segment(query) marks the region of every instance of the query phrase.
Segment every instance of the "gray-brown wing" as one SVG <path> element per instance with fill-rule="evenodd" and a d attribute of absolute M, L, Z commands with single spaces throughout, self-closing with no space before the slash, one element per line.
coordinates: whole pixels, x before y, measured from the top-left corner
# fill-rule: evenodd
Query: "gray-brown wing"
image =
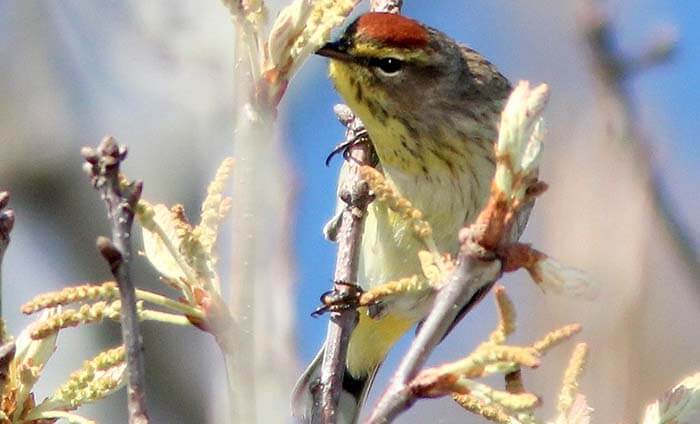
<path fill-rule="evenodd" d="M 480 95 L 489 98 L 502 100 L 504 103 L 512 90 L 512 86 L 506 77 L 500 73 L 496 67 L 484 57 L 474 50 L 464 45 L 461 45 L 462 52 L 466 60 L 471 73 L 477 82 L 477 89 Z"/>

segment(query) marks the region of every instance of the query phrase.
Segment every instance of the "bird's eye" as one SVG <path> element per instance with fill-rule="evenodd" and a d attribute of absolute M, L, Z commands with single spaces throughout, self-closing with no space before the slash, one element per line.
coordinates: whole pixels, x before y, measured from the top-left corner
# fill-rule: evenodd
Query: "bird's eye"
<path fill-rule="evenodd" d="M 392 76 L 398 74 L 401 70 L 403 66 L 403 62 L 401 60 L 394 58 L 383 58 L 377 60 L 376 65 L 384 74 Z"/>

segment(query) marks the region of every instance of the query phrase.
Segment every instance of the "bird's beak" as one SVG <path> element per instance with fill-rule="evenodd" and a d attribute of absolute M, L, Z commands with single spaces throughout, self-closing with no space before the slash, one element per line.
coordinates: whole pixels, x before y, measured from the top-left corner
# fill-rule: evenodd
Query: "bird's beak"
<path fill-rule="evenodd" d="M 348 53 L 346 45 L 338 41 L 327 43 L 322 47 L 316 51 L 316 54 L 322 56 L 346 62 L 350 62 L 354 61 L 353 56 Z"/>

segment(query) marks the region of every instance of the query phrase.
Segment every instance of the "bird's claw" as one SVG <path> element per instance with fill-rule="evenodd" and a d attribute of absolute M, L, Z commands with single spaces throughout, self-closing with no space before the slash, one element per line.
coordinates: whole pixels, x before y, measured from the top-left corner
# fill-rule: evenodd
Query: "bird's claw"
<path fill-rule="evenodd" d="M 359 286 L 353 283 L 345 282 L 335 282 L 336 286 L 343 286 L 342 291 L 337 288 L 324 292 L 320 297 L 321 305 L 312 312 L 312 317 L 317 317 L 327 312 L 338 312 L 356 309 L 363 291 Z"/>
<path fill-rule="evenodd" d="M 326 166 L 329 166 L 330 162 L 335 155 L 342 152 L 343 158 L 347 160 L 349 148 L 359 143 L 366 141 L 368 137 L 367 131 L 363 127 L 359 130 L 354 132 L 355 133 L 350 137 L 336 145 L 326 158 L 325 163 Z"/>

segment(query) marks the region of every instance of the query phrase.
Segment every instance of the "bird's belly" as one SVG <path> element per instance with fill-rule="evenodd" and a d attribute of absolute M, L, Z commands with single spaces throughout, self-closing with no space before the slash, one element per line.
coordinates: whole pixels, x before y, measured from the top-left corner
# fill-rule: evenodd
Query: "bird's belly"
<path fill-rule="evenodd" d="M 444 253 L 456 254 L 458 248 L 457 233 L 464 224 L 472 221 L 483 205 L 488 194 L 489 183 L 493 174 L 493 167 L 486 161 L 478 172 L 468 172 L 456 176 L 448 172 L 434 173 L 427 177 L 423 175 L 407 175 L 385 167 L 384 171 L 390 183 L 421 212 L 432 228 L 434 239 L 439 250 Z M 360 263 L 360 285 L 366 289 L 390 281 L 422 273 L 418 259 L 418 252 L 425 249 L 423 242 L 417 237 L 401 217 L 381 204 L 376 202 L 370 205 L 363 235 Z M 416 306 L 407 301 L 406 308 L 410 309 Z"/>
<path fill-rule="evenodd" d="M 471 172 L 451 182 L 445 174 L 426 178 L 400 175 L 385 167 L 384 171 L 387 178 L 404 197 L 421 210 L 433 229 L 433 237 L 439 250 L 455 255 L 458 248 L 457 233 L 461 227 L 478 213 L 488 192 L 487 187 L 492 175 L 492 170 L 483 169 L 483 180 L 473 181 L 472 176 L 480 174 Z M 378 202 L 369 205 L 363 234 L 359 265 L 358 283 L 365 290 L 386 282 L 416 275 L 423 276 L 417 253 L 425 248 L 423 242 L 416 236 L 401 217 Z M 396 296 L 382 306 L 379 317 L 370 318 L 366 313 L 362 314 L 358 325 L 353 332 L 349 347 L 347 365 L 351 373 L 356 376 L 368 375 L 384 357 L 390 348 L 400 336 L 429 312 L 434 297 L 431 291 Z"/>

